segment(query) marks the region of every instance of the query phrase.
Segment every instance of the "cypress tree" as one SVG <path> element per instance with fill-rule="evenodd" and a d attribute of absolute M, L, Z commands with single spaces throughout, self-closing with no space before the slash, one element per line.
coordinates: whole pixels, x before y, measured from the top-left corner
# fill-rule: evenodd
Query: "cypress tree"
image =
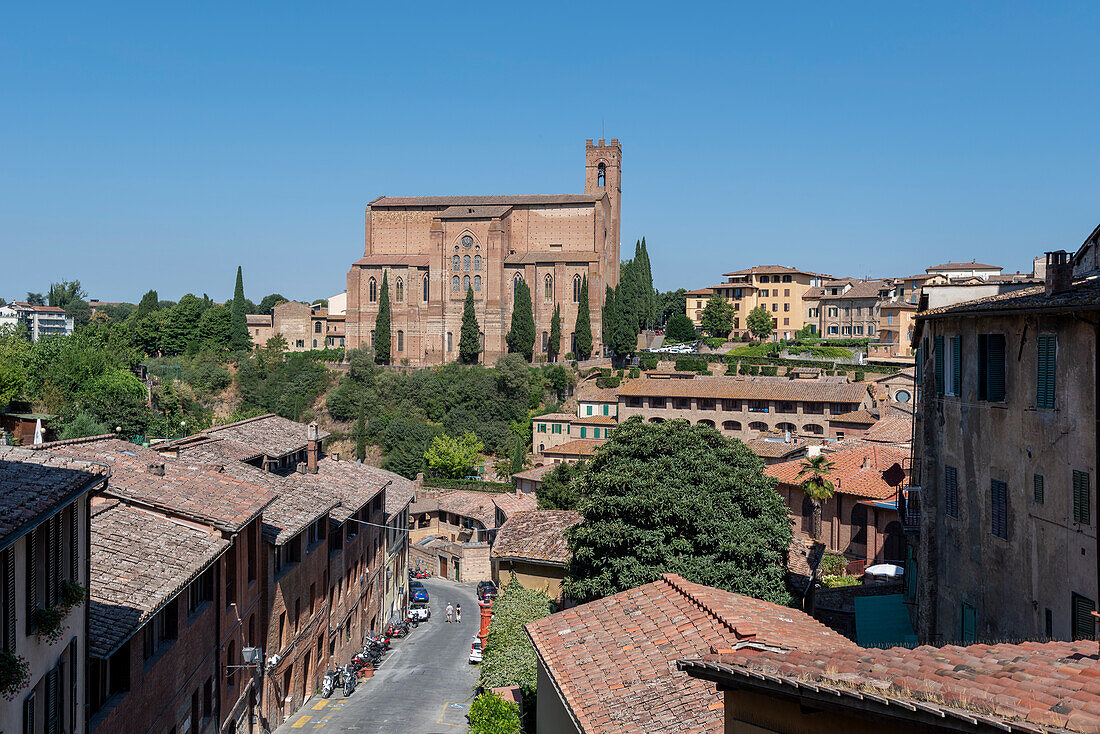
<path fill-rule="evenodd" d="M 251 338 L 247 327 L 246 316 L 246 308 L 243 281 L 242 268 L 238 266 L 233 300 L 231 305 L 230 320 L 230 344 L 233 351 L 243 351 L 251 348 Z"/>
<path fill-rule="evenodd" d="M 142 298 L 133 313 L 132 318 L 135 322 L 155 311 L 159 309 L 159 297 L 156 290 L 149 290 Z"/>
<path fill-rule="evenodd" d="M 515 438 L 510 465 L 510 472 L 514 474 L 522 471 L 526 462 L 527 454 L 526 447 L 523 441 Z"/>
<path fill-rule="evenodd" d="M 593 339 L 592 335 L 587 276 L 585 275 L 582 280 L 581 292 L 574 332 L 576 345 L 574 357 L 579 361 L 587 360 L 591 356 Z"/>
<path fill-rule="evenodd" d="M 509 353 L 515 353 L 523 355 L 528 362 L 532 361 L 535 339 L 535 329 L 530 289 L 524 281 L 519 280 L 516 285 L 510 329 L 506 336 Z"/>
<path fill-rule="evenodd" d="M 649 328 L 654 321 L 656 309 L 656 293 L 653 283 L 651 264 L 647 249 L 645 237 L 641 240 L 639 256 L 641 260 L 640 270 L 645 296 L 643 304 L 643 319 L 642 328 Z"/>
<path fill-rule="evenodd" d="M 547 353 L 548 361 L 556 361 L 559 354 L 561 337 L 561 324 L 560 305 L 555 303 L 555 308 L 552 316 L 548 347 Z"/>
<path fill-rule="evenodd" d="M 635 352 L 637 341 L 636 316 L 627 309 L 629 302 L 624 297 L 624 293 L 620 283 L 620 288 L 613 290 L 608 286 L 606 291 L 604 312 L 604 345 L 617 357 L 625 357 Z"/>
<path fill-rule="evenodd" d="M 379 364 L 389 364 L 391 360 L 391 312 L 388 285 L 388 272 L 384 272 L 381 287 L 381 292 L 379 300 L 379 307 L 375 327 L 375 361 Z"/>
<path fill-rule="evenodd" d="M 480 351 L 479 327 L 474 308 L 473 288 L 468 288 L 465 301 L 459 344 L 459 359 L 462 364 L 477 364 Z"/>

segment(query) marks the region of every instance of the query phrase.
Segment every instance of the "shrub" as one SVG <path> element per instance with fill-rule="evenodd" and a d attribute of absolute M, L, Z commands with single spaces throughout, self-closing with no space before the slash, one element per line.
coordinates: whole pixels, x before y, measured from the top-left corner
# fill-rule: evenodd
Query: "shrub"
<path fill-rule="evenodd" d="M 707 369 L 708 361 L 704 358 L 696 356 L 682 356 L 675 359 L 675 367 L 676 371 L 693 372 L 701 373 Z"/>
<path fill-rule="evenodd" d="M 632 379 L 639 378 L 640 374 L 639 368 L 634 367 L 629 370 L 629 377 Z"/>
<path fill-rule="evenodd" d="M 839 553 L 828 552 L 823 555 L 819 565 L 819 569 L 823 575 L 831 575 L 833 576 L 842 574 L 847 566 L 847 562 L 844 556 Z"/>
<path fill-rule="evenodd" d="M 522 627 L 528 623 L 549 615 L 551 611 L 551 599 L 540 591 L 526 589 L 513 577 L 493 606 L 493 615 L 484 649 L 479 681 L 479 685 L 484 688 L 508 686 L 518 686 L 526 693 L 535 692 L 537 661 L 534 649 Z"/>
<path fill-rule="evenodd" d="M 834 588 L 852 586 L 857 586 L 861 584 L 861 580 L 856 576 L 845 574 L 829 575 L 823 576 L 821 580 L 823 585 L 830 588 Z"/>
<path fill-rule="evenodd" d="M 575 356 L 573 352 L 567 352 L 564 356 L 565 360 L 567 361 L 574 362 L 575 360 Z"/>
<path fill-rule="evenodd" d="M 854 373 L 854 382 L 860 382 L 864 381 L 865 377 L 865 372 L 862 370 L 856 370 Z"/>
<path fill-rule="evenodd" d="M 621 382 L 618 377 L 601 377 L 603 376 L 597 378 L 596 383 L 600 389 L 619 387 Z"/>
<path fill-rule="evenodd" d="M 656 370 L 659 360 L 656 355 L 642 355 L 639 361 L 640 370 L 647 371 Z"/>
<path fill-rule="evenodd" d="M 474 698 L 468 716 L 470 734 L 520 734 L 520 719 L 518 707 L 512 702 L 504 699 L 489 690 Z"/>

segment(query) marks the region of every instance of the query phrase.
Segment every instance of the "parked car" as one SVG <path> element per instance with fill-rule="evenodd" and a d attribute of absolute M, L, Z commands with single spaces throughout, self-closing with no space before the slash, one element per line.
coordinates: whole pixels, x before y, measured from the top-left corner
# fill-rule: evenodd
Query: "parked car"
<path fill-rule="evenodd" d="M 476 593 L 478 600 L 483 602 L 491 600 L 499 595 L 497 587 L 495 583 L 491 581 L 480 581 L 477 586 Z"/>
<path fill-rule="evenodd" d="M 410 605 L 409 612 L 410 617 L 420 622 L 427 621 L 431 615 L 431 610 L 429 604 L 425 603 L 415 603 Z"/>
<path fill-rule="evenodd" d="M 479 664 L 482 660 L 482 644 L 478 637 L 474 637 L 473 640 L 469 656 L 469 660 L 470 664 Z"/>
<path fill-rule="evenodd" d="M 410 598 L 412 602 L 422 602 L 426 604 L 430 601 L 429 593 L 425 587 L 419 582 L 410 582 Z"/>

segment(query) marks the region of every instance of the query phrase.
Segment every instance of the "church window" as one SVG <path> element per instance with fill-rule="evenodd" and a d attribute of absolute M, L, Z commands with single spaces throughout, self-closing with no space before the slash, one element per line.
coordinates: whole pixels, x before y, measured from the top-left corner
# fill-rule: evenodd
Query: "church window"
<path fill-rule="evenodd" d="M 370 345 L 372 349 L 375 345 L 375 330 L 372 329 L 370 332 Z"/>
<path fill-rule="evenodd" d="M 479 274 L 474 277 L 474 291 L 480 293 L 482 289 L 482 278 Z"/>
<path fill-rule="evenodd" d="M 473 240 L 472 236 L 468 235 L 464 235 L 461 239 L 461 243 L 463 247 L 468 248 L 472 246 Z"/>
<path fill-rule="evenodd" d="M 402 330 L 398 330 L 397 335 L 397 351 L 404 351 L 404 333 Z"/>
<path fill-rule="evenodd" d="M 522 280 L 521 276 L 517 274 L 514 278 L 513 283 L 513 298 L 518 290 L 519 284 Z"/>
<path fill-rule="evenodd" d="M 457 254 L 452 257 L 452 269 L 456 271 L 460 270 L 460 258 Z"/>
<path fill-rule="evenodd" d="M 451 288 L 452 292 L 459 293 L 460 283 L 460 279 L 458 275 L 452 276 Z"/>
<path fill-rule="evenodd" d="M 448 331 L 446 336 L 447 340 L 447 352 L 453 351 L 453 333 Z"/>
<path fill-rule="evenodd" d="M 429 300 L 429 281 L 427 275 L 423 279 L 423 292 L 422 299 L 426 304 Z"/>
<path fill-rule="evenodd" d="M 551 275 L 547 274 L 544 279 L 544 302 L 549 303 L 553 301 L 553 279 Z"/>
<path fill-rule="evenodd" d="M 598 178 L 597 183 L 598 187 L 604 187 L 606 178 L 606 166 L 604 163 L 600 163 L 598 167 Z"/>
<path fill-rule="evenodd" d="M 482 259 L 480 255 L 475 255 L 473 259 L 473 270 L 476 272 L 480 272 L 482 268 Z"/>
<path fill-rule="evenodd" d="M 403 302 L 404 298 L 404 288 L 403 279 L 399 278 L 396 280 L 395 293 L 396 295 L 395 300 L 399 303 Z"/>
<path fill-rule="evenodd" d="M 543 330 L 542 335 L 542 349 L 543 353 L 548 352 L 549 342 L 549 336 L 547 332 Z"/>
<path fill-rule="evenodd" d="M 314 323 L 314 329 L 315 333 L 321 333 L 322 329 L 322 323 L 319 321 L 315 322 Z"/>
<path fill-rule="evenodd" d="M 373 303 L 377 301 L 377 284 L 376 279 L 372 277 L 369 281 L 369 301 Z"/>
<path fill-rule="evenodd" d="M 573 303 L 580 303 L 581 293 L 581 275 L 575 275 L 573 279 Z"/>
<path fill-rule="evenodd" d="M 468 254 L 463 257 L 463 271 L 468 272 L 471 270 L 471 258 Z"/>
<path fill-rule="evenodd" d="M 463 276 L 463 287 L 462 289 L 464 292 L 469 290 L 471 286 L 471 279 L 469 275 L 465 275 L 467 276 Z"/>

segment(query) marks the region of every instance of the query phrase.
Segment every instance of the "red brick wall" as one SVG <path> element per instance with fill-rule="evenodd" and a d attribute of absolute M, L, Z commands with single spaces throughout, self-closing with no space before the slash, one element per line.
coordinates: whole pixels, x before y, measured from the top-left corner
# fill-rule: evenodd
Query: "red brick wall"
<path fill-rule="evenodd" d="M 233 537 L 230 551 L 222 556 L 220 583 L 216 590 L 222 612 L 220 645 L 223 662 L 221 673 L 222 723 L 239 718 L 247 708 L 247 701 L 243 700 L 249 693 L 249 680 L 259 677 L 259 671 L 253 668 L 231 668 L 226 666 L 243 664 L 241 649 L 246 646 L 261 646 L 265 627 L 261 577 L 262 569 L 261 518 L 257 517 Z M 235 591 L 235 602 L 228 601 L 228 588 L 231 583 Z M 229 687 L 230 680 L 235 682 L 235 686 Z"/>

